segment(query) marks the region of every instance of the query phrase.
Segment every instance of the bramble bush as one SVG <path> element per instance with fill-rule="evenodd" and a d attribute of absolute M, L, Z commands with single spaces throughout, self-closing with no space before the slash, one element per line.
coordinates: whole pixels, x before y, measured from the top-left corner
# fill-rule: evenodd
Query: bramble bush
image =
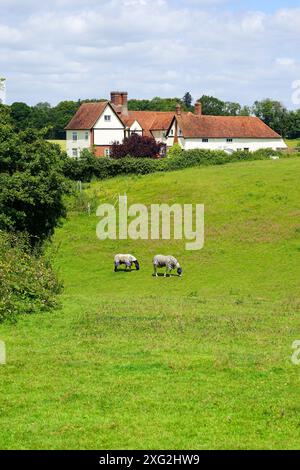
<path fill-rule="evenodd" d="M 28 236 L 24 235 L 9 234 L 4 232 L 0 232 L 0 322 L 5 320 L 16 321 L 18 314 L 29 314 L 47 311 L 56 306 L 56 297 L 61 291 L 62 287 L 52 269 L 50 261 L 39 253 L 34 253 L 30 245 Z"/>
<path fill-rule="evenodd" d="M 160 159 L 127 157 L 118 159 L 104 158 L 96 158 L 89 150 L 84 150 L 81 155 L 81 158 L 77 160 L 69 158 L 65 164 L 65 175 L 69 178 L 76 181 L 80 180 L 84 182 L 89 182 L 93 179 L 106 179 L 121 175 L 126 175 L 130 174 L 143 175 L 156 172 L 171 171 L 180 170 L 186 168 L 200 166 L 221 165 L 233 162 L 259 160 L 267 159 L 274 155 L 286 156 L 282 153 L 271 149 L 265 149 L 254 152 L 238 151 L 231 154 L 221 151 L 212 151 L 199 149 L 184 151 L 176 149 L 170 157 Z"/>

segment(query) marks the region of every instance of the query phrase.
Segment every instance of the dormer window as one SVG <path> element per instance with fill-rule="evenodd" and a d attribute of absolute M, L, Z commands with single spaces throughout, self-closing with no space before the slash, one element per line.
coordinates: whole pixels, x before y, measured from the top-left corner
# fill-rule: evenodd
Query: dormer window
<path fill-rule="evenodd" d="M 105 122 L 111 122 L 111 116 L 109 115 L 105 115 L 104 118 Z"/>
<path fill-rule="evenodd" d="M 174 135 L 174 131 L 172 128 L 170 131 L 170 136 L 173 136 Z"/>

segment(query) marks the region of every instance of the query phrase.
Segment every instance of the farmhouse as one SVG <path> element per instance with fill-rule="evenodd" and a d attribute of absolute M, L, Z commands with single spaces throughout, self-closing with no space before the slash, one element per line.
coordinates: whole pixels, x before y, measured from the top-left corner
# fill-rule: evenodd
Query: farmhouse
<path fill-rule="evenodd" d="M 128 92 L 111 92 L 111 101 L 82 104 L 77 112 L 66 128 L 67 152 L 70 157 L 77 158 L 84 148 L 93 149 L 97 157 L 110 156 L 110 150 L 113 142 L 122 142 L 124 138 L 136 133 L 145 136 L 151 136 L 158 142 L 165 143 L 169 148 L 177 143 L 185 150 L 199 148 L 204 149 L 232 151 L 237 150 L 255 151 L 262 148 L 283 149 L 288 148 L 281 137 L 258 118 L 245 116 L 203 116 L 201 103 L 195 103 L 195 113 L 183 113 L 179 104 L 173 112 L 133 111 L 128 111 Z"/>

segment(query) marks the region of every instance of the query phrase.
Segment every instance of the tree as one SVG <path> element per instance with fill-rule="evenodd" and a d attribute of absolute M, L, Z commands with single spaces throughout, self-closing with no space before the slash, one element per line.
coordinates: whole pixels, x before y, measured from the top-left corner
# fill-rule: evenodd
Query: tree
<path fill-rule="evenodd" d="M 253 108 L 253 113 L 258 117 L 270 127 L 277 132 L 285 136 L 287 135 L 289 124 L 289 114 L 287 110 L 279 101 L 275 101 L 270 99 L 266 99 L 264 100 L 255 102 Z"/>
<path fill-rule="evenodd" d="M 23 131 L 16 133 L 11 126 L 0 126 L 0 230 L 20 232 L 28 232 L 32 245 L 41 244 L 45 239 L 53 234 L 55 228 L 66 214 L 63 198 L 69 188 L 64 176 L 64 168 L 66 156 L 60 150 L 58 146 L 51 144 L 44 140 L 44 134 L 31 130 Z"/>
<path fill-rule="evenodd" d="M 130 137 L 124 139 L 123 143 L 121 144 L 114 143 L 112 146 L 111 156 L 116 159 L 123 158 L 127 156 L 138 158 L 146 158 L 144 157 L 154 158 L 158 156 L 165 148 L 165 144 L 158 144 L 155 139 L 145 136 L 141 136 L 133 133 Z"/>
<path fill-rule="evenodd" d="M 29 127 L 29 123 L 31 114 L 31 109 L 27 104 L 20 102 L 16 102 L 11 105 L 11 114 L 12 118 L 15 128 L 19 131 L 27 129 Z"/>
<path fill-rule="evenodd" d="M 296 139 L 300 137 L 300 110 L 296 110 L 298 111 L 293 111 L 289 113 L 288 120 L 288 128 L 286 136 L 291 139 Z"/>
<path fill-rule="evenodd" d="M 0 124 L 1 126 L 8 125 L 12 125 L 11 110 L 11 108 L 10 107 L 6 105 L 0 104 Z"/>
<path fill-rule="evenodd" d="M 65 139 L 65 133 L 64 129 L 65 127 L 80 107 L 81 103 L 79 100 L 78 102 L 72 101 L 64 101 L 59 103 L 56 107 L 52 108 L 52 122 L 54 135 L 52 136 L 58 139 Z"/>
<path fill-rule="evenodd" d="M 225 103 L 225 102 L 211 96 L 204 95 L 197 101 L 200 101 L 202 105 L 202 111 L 204 115 L 224 115 Z"/>
<path fill-rule="evenodd" d="M 191 108 L 193 99 L 191 94 L 189 93 L 191 92 L 186 92 L 182 100 L 182 101 L 187 108 Z"/>

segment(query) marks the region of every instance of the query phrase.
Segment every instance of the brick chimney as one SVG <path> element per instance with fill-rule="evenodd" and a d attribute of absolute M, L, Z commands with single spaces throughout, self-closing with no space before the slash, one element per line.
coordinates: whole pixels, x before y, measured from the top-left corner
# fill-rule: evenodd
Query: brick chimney
<path fill-rule="evenodd" d="M 126 92 L 113 91 L 112 93 L 111 91 L 111 100 L 112 104 L 118 107 L 118 112 L 124 114 L 128 114 L 128 93 Z"/>
<path fill-rule="evenodd" d="M 202 106 L 201 102 L 196 102 L 195 105 L 195 115 L 200 116 L 202 115 Z"/>
<path fill-rule="evenodd" d="M 176 114 L 177 116 L 181 116 L 181 105 L 178 103 L 176 106 Z"/>

